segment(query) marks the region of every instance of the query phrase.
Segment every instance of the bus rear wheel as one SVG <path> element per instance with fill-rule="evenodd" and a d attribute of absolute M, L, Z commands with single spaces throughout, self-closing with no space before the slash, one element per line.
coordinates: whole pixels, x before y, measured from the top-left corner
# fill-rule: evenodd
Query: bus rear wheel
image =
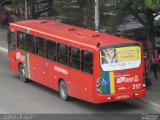
<path fill-rule="evenodd" d="M 25 70 L 23 65 L 21 64 L 18 69 L 19 73 L 19 76 L 20 80 L 21 80 L 26 83 L 29 81 L 26 77 L 25 74 Z"/>
<path fill-rule="evenodd" d="M 60 96 L 64 101 L 68 101 L 69 99 L 67 88 L 66 84 L 62 79 L 59 84 L 59 88 Z"/>

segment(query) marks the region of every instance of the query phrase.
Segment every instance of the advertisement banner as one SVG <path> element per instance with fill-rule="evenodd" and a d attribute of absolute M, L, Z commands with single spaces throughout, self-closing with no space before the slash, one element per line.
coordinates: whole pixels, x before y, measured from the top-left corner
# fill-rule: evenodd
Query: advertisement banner
<path fill-rule="evenodd" d="M 123 70 L 127 69 L 136 68 L 140 66 L 141 60 L 141 50 L 140 46 L 129 46 L 127 47 L 112 48 L 108 48 L 101 51 L 100 54 L 101 62 L 100 60 L 102 70 L 105 71 L 110 71 Z"/>

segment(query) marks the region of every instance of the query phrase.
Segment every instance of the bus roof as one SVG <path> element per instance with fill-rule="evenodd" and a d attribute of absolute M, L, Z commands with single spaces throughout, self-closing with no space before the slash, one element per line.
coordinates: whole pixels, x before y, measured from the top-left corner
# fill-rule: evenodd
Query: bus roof
<path fill-rule="evenodd" d="M 124 38 L 121 38 L 116 36 L 105 34 L 106 33 L 97 32 L 90 30 L 74 26 L 57 22 L 48 20 L 30 20 L 26 21 L 22 21 L 11 23 L 10 25 L 16 26 L 24 28 L 28 28 L 31 30 L 33 30 L 42 33 L 56 37 L 65 38 L 63 39 L 69 40 L 74 43 L 82 44 L 87 46 L 94 47 L 94 48 L 99 44 L 100 47 L 102 47 L 115 44 L 132 43 L 138 43 L 138 42 Z"/>

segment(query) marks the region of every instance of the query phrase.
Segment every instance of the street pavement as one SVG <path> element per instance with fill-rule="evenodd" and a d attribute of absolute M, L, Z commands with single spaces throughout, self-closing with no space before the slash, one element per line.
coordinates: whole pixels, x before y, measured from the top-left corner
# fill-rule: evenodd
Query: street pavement
<path fill-rule="evenodd" d="M 7 34 L 8 30 L 6 29 L 4 29 L 0 28 L 0 47 L 3 48 L 7 48 L 7 39 L 6 41 L 7 37 Z"/>
<path fill-rule="evenodd" d="M 151 78 L 150 78 L 152 82 L 152 86 L 148 87 L 147 89 L 147 93 L 146 97 L 140 100 L 142 102 L 155 107 L 155 108 L 160 109 L 160 73 L 158 73 L 158 78 L 159 79 L 155 80 L 153 73 L 154 72 L 150 73 Z"/>
<path fill-rule="evenodd" d="M 74 99 L 70 102 L 65 102 L 60 99 L 58 93 L 45 87 L 33 82 L 29 83 L 30 84 L 25 84 L 20 81 L 17 76 L 13 74 L 8 71 L 7 54 L 7 29 L 1 29 L 0 27 L 0 113 L 34 113 L 61 114 L 73 114 L 71 113 L 78 114 L 98 114 L 115 113 L 113 114 L 122 113 L 124 114 L 129 113 L 133 114 L 146 113 L 160 113 L 160 74 L 158 74 L 158 81 L 154 80 L 153 75 L 151 72 L 152 86 L 147 89 L 147 94 L 145 98 L 136 100 L 118 102 L 116 103 L 110 103 L 99 105 L 95 105 L 79 100 Z"/>

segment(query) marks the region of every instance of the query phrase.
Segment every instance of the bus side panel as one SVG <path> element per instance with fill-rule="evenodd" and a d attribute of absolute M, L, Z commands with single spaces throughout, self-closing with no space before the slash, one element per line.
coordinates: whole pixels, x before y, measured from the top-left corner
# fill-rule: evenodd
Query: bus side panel
<path fill-rule="evenodd" d="M 69 79 L 69 74 L 68 67 L 64 65 L 62 65 L 58 63 L 54 63 L 52 62 L 50 67 L 47 69 L 51 72 L 47 74 L 51 76 L 48 76 L 52 82 L 50 83 L 52 84 L 51 87 L 52 88 L 58 91 L 59 89 L 59 84 L 60 80 L 63 80 L 66 84 L 69 96 L 71 91 L 69 80 L 68 77 Z"/>
<path fill-rule="evenodd" d="M 54 78 L 52 72 L 53 74 L 53 69 L 51 67 L 51 63 L 49 64 L 47 60 L 45 58 L 39 57 L 35 55 L 30 54 L 29 57 L 30 55 L 28 63 L 29 73 L 28 73 L 31 80 L 35 81 L 43 85 L 48 87 L 53 88 L 53 83 L 52 85 L 53 79 Z M 50 74 L 52 77 L 53 78 L 48 77 Z"/>
<path fill-rule="evenodd" d="M 87 101 L 92 102 L 94 101 L 93 92 L 93 76 L 88 74 L 74 69 L 70 69 L 69 72 L 69 76 L 70 86 L 72 90 L 71 92 L 71 96 Z"/>
<path fill-rule="evenodd" d="M 18 63 L 15 56 L 16 56 L 16 51 L 8 51 L 8 61 L 9 69 L 11 72 L 18 73 L 18 66 L 17 68 L 18 64 L 17 66 Z"/>
<path fill-rule="evenodd" d="M 45 67 L 46 67 L 45 64 L 45 58 L 39 57 L 37 56 L 34 61 L 35 69 L 35 73 L 36 81 L 45 85 L 44 83 L 46 74 Z"/>
<path fill-rule="evenodd" d="M 54 70 L 54 66 L 56 66 L 56 63 L 52 61 L 48 60 L 46 60 L 46 71 L 45 84 L 49 87 L 53 89 L 58 91 L 58 76 L 61 77 L 63 77 L 58 75 L 59 73 Z"/>
<path fill-rule="evenodd" d="M 10 58 L 9 62 L 9 66 L 11 71 L 17 74 L 18 74 L 18 65 L 21 64 L 25 65 L 25 55 L 23 51 L 21 50 L 17 50 L 10 52 L 9 50 L 8 55 L 9 60 Z"/>

